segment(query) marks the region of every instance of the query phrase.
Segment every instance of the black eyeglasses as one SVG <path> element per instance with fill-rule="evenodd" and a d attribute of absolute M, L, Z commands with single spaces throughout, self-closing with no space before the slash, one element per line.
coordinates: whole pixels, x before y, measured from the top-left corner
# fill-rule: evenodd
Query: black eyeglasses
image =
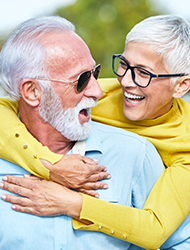
<path fill-rule="evenodd" d="M 53 79 L 49 79 L 41 77 L 34 78 L 38 80 L 51 81 L 58 82 L 64 84 L 68 84 L 75 85 L 76 91 L 77 93 L 81 93 L 87 86 L 89 82 L 92 73 L 94 77 L 97 80 L 99 75 L 101 67 L 101 64 L 96 65 L 91 71 L 85 71 L 81 73 L 78 77 L 76 81 L 72 82 L 66 82 L 59 80 Z"/>
<path fill-rule="evenodd" d="M 145 88 L 150 84 L 152 78 L 167 77 L 179 77 L 184 76 L 189 74 L 182 73 L 178 74 L 154 74 L 150 72 L 143 68 L 136 66 L 134 67 L 129 65 L 129 64 L 125 58 L 120 54 L 117 55 L 113 55 L 112 65 L 112 69 L 115 74 L 120 77 L 123 77 L 129 69 L 131 70 L 131 74 L 133 82 L 140 87 Z"/>

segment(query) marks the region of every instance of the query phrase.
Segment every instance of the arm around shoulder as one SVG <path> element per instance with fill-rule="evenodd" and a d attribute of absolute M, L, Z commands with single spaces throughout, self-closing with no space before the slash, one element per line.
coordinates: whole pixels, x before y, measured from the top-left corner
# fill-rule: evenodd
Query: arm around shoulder
<path fill-rule="evenodd" d="M 1 158 L 14 163 L 21 166 L 31 173 L 40 177 L 43 178 L 49 179 L 49 170 L 43 166 L 40 160 L 41 158 L 49 161 L 53 164 L 61 159 L 63 155 L 58 155 L 51 152 L 47 147 L 43 147 L 42 144 L 37 141 L 28 131 L 25 126 L 18 117 L 19 111 L 17 102 L 13 101 L 8 98 L 0 98 L 0 115 L 5 119 L 2 119 L 0 129 L 1 133 L 0 142 L 0 154 Z"/>

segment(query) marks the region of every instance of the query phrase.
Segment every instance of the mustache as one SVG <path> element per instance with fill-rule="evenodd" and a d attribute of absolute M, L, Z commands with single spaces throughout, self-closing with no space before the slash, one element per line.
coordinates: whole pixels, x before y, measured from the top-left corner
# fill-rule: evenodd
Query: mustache
<path fill-rule="evenodd" d="M 88 98 L 86 97 L 84 98 L 80 101 L 76 107 L 81 110 L 84 109 L 88 109 L 97 105 L 98 99 Z"/>

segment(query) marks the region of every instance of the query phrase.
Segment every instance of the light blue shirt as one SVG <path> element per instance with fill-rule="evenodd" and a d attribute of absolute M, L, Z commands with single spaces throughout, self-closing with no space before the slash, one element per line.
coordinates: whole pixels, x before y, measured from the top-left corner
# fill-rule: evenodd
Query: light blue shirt
<path fill-rule="evenodd" d="M 133 133 L 109 126 L 93 122 L 91 135 L 85 142 L 85 155 L 91 158 L 99 160 L 99 164 L 105 165 L 113 178 L 105 181 L 109 184 L 109 188 L 105 190 L 99 190 L 100 198 L 107 201 L 129 206 L 133 206 L 141 209 L 151 189 L 156 181 L 162 173 L 164 169 L 162 162 L 156 150 L 152 144 L 145 139 Z M 16 212 L 11 209 L 11 204 L 0 200 L 0 249 L 5 250 L 61 250 L 65 249 L 70 250 L 97 250 L 134 249 L 139 250 L 140 248 L 129 243 L 98 232 L 77 231 L 72 228 L 72 221 L 70 217 L 64 215 L 55 217 L 40 217 L 33 215 Z M 16 165 L 0 159 L 0 178 L 7 174 L 18 176 L 22 176 L 28 172 Z M 0 195 L 8 191 L 0 190 Z M 72 154 L 72 150 L 68 153 Z"/>

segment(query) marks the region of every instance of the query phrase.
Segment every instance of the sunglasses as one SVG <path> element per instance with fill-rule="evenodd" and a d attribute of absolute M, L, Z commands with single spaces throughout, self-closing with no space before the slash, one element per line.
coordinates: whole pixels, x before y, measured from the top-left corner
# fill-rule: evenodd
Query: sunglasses
<path fill-rule="evenodd" d="M 85 71 L 81 73 L 78 77 L 76 81 L 72 82 L 66 82 L 59 80 L 53 79 L 49 79 L 41 77 L 34 78 L 38 80 L 51 81 L 57 82 L 70 85 L 74 85 L 77 93 L 81 93 L 87 86 L 91 77 L 92 73 L 94 77 L 97 80 L 99 75 L 101 67 L 101 64 L 96 65 L 91 71 Z"/>

